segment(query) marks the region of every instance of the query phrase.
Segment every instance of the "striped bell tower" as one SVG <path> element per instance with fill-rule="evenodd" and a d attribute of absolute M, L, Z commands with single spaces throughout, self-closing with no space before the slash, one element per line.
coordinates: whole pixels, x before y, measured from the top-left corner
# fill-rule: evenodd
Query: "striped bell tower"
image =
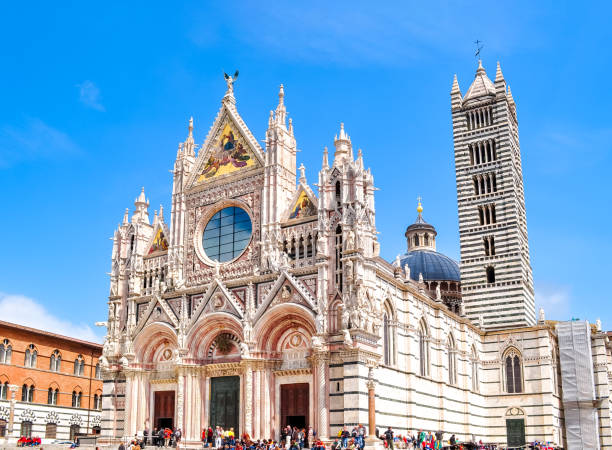
<path fill-rule="evenodd" d="M 532 271 L 530 263 L 516 106 L 498 63 L 495 80 L 491 83 L 480 60 L 475 77 L 464 97 L 461 93 L 456 75 L 453 82 L 451 96 L 461 255 L 461 273 L 462 297 L 467 317 L 487 329 L 497 329 L 532 325 L 536 323 Z"/>

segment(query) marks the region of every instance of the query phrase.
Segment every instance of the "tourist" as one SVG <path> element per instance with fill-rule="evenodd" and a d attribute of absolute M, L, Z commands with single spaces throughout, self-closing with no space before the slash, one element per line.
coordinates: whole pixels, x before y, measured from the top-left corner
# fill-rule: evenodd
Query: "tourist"
<path fill-rule="evenodd" d="M 216 426 L 215 431 L 215 448 L 219 450 L 222 446 L 223 434 L 223 430 L 220 426 Z"/>
<path fill-rule="evenodd" d="M 393 431 L 391 427 L 388 427 L 388 428 L 385 433 L 384 438 L 386 442 L 388 450 L 392 450 L 394 449 L 393 444 L 393 439 L 394 435 Z"/>
<path fill-rule="evenodd" d="M 348 444 L 348 440 L 350 436 L 350 434 L 346 426 L 344 426 L 342 430 L 341 435 L 342 448 L 345 449 L 347 448 Z"/>
<path fill-rule="evenodd" d="M 157 434 L 157 446 L 159 447 L 163 446 L 164 438 L 164 430 L 161 426 Z"/>
<path fill-rule="evenodd" d="M 358 444 L 360 449 L 363 449 L 365 445 L 365 436 L 366 432 L 365 427 L 361 424 L 359 424 L 357 428 L 357 432 Z"/>
<path fill-rule="evenodd" d="M 452 450 L 454 450 L 456 447 L 456 439 L 455 434 L 452 434 L 449 440 L 450 445 Z"/>
<path fill-rule="evenodd" d="M 163 431 L 164 447 L 168 447 L 169 445 L 172 434 L 172 430 L 166 427 Z"/>

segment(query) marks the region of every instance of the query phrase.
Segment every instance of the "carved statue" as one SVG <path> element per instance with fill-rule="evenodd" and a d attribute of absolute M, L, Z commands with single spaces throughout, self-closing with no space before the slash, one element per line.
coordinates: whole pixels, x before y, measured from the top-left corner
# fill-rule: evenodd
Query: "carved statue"
<path fill-rule="evenodd" d="M 224 73 L 224 77 L 227 85 L 227 93 L 233 94 L 233 85 L 237 78 L 238 78 L 239 72 L 240 71 L 236 70 L 234 75 L 232 76 L 231 76 L 226 73 Z"/>
<path fill-rule="evenodd" d="M 441 294 L 441 289 L 439 284 L 437 284 L 436 287 L 436 300 L 440 301 L 442 299 Z"/>
<path fill-rule="evenodd" d="M 346 237 L 345 250 L 353 250 L 354 248 L 355 243 L 355 239 L 353 231 L 349 229 L 346 234 Z"/>
<path fill-rule="evenodd" d="M 316 250 L 318 255 L 326 256 L 327 254 L 327 249 L 326 240 L 322 235 L 321 233 L 318 233 L 316 246 Z"/>
<path fill-rule="evenodd" d="M 406 280 L 409 281 L 410 279 L 410 268 L 407 262 L 404 267 Z"/>
<path fill-rule="evenodd" d="M 353 276 L 353 265 L 352 261 L 348 260 L 347 262 L 346 260 L 345 267 L 344 265 L 347 280 L 352 280 Z"/>
<path fill-rule="evenodd" d="M 344 304 L 342 304 L 342 328 L 344 329 L 348 329 L 349 319 L 349 313 Z"/>
<path fill-rule="evenodd" d="M 239 345 L 240 353 L 241 353 L 241 357 L 246 358 L 248 358 L 250 355 L 250 351 L 248 346 L 245 342 L 241 342 Z"/>
<path fill-rule="evenodd" d="M 353 341 L 349 331 L 347 330 L 349 329 L 344 329 L 343 331 L 344 341 L 344 345 L 347 346 L 352 347 L 353 345 Z"/>
<path fill-rule="evenodd" d="M 358 309 L 353 309 L 350 314 L 350 320 L 352 329 L 353 328 L 361 328 L 361 322 Z"/>

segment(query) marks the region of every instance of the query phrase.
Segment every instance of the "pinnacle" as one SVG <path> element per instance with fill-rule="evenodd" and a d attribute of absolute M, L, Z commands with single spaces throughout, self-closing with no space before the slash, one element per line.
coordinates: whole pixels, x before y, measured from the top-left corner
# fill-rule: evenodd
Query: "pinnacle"
<path fill-rule="evenodd" d="M 455 73 L 453 80 L 451 92 L 451 94 L 458 93 L 460 93 L 460 90 L 458 82 L 457 76 Z"/>
<path fill-rule="evenodd" d="M 497 83 L 503 81 L 504 81 L 504 79 L 501 68 L 500 62 L 498 60 L 497 65 L 495 81 Z"/>

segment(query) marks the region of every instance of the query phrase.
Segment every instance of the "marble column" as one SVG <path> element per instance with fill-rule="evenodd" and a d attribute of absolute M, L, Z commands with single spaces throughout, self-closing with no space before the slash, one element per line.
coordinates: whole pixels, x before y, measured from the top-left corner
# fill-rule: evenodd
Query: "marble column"
<path fill-rule="evenodd" d="M 185 380 L 183 368 L 179 367 L 178 369 L 177 384 L 177 393 L 176 416 L 176 422 L 175 427 L 182 429 L 184 428 L 184 382 Z"/>
<path fill-rule="evenodd" d="M 18 385 L 9 385 L 10 395 L 10 407 L 8 427 L 6 436 L 8 441 L 8 438 L 13 436 L 14 428 L 14 412 L 16 400 L 16 393 L 18 389 Z"/>
<path fill-rule="evenodd" d="M 324 440 L 328 438 L 328 433 L 329 423 L 328 418 L 327 395 L 326 361 L 323 356 L 319 356 L 316 360 L 316 376 L 318 419 L 318 429 L 316 430 L 320 439 Z"/>
<path fill-rule="evenodd" d="M 366 385 L 368 390 L 368 435 L 365 440 L 365 448 L 372 449 L 382 448 L 381 441 L 376 436 L 376 420 L 375 397 L 375 391 L 376 383 L 373 376 L 374 367 L 370 365 L 369 370 L 368 380 Z"/>
<path fill-rule="evenodd" d="M 211 425 L 210 422 L 210 413 L 209 409 L 210 401 L 209 397 L 210 395 L 210 378 L 206 372 L 204 372 L 204 376 L 203 389 L 204 391 L 202 397 L 203 422 L 203 426 L 207 427 Z"/>
<path fill-rule="evenodd" d="M 133 391 L 132 393 L 133 383 L 133 379 L 134 373 L 130 371 L 125 371 L 125 386 L 124 415 L 123 438 L 125 440 L 129 439 L 133 434 L 131 431 L 131 422 L 133 419 L 134 414 L 132 405 L 135 401 L 133 397 Z"/>
<path fill-rule="evenodd" d="M 245 367 L 243 376 L 244 378 L 244 396 L 243 396 L 245 404 L 243 409 L 244 413 L 244 425 L 242 430 L 240 430 L 240 433 L 249 433 L 249 435 L 253 436 L 253 370 L 249 363 Z"/>

